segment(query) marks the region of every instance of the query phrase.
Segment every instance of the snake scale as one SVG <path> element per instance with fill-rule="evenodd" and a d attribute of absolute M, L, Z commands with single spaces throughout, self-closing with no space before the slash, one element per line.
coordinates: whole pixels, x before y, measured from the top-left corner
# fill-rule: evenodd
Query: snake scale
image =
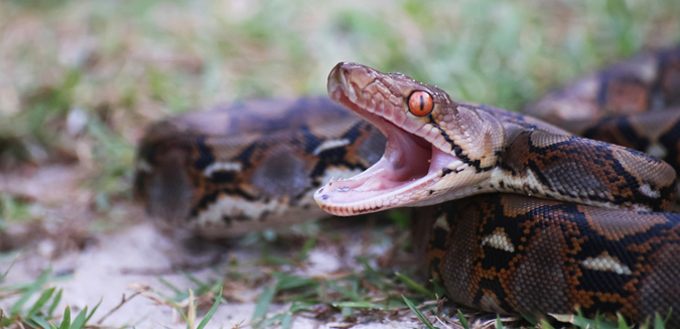
<path fill-rule="evenodd" d="M 570 314 L 578 308 L 587 316 L 621 314 L 637 322 L 680 307 L 680 216 L 671 212 L 677 195 L 676 173 L 680 159 L 680 108 L 672 108 L 680 104 L 680 46 L 648 53 L 583 78 L 568 87 L 553 92 L 528 107 L 525 115 L 489 106 L 455 101 L 443 91 L 400 74 L 385 74 L 356 63 L 339 63 L 330 73 L 328 83 L 329 98 L 311 98 L 288 101 L 258 101 L 170 118 L 150 126 L 140 144 L 134 195 L 145 204 L 148 212 L 170 226 L 189 229 L 201 235 L 219 237 L 321 217 L 320 208 L 332 214 L 346 216 L 399 207 L 415 207 L 415 223 L 432 227 L 427 248 L 428 267 L 435 278 L 444 283 L 451 300 L 481 310 L 503 314 Z M 680 327 L 680 312 L 672 312 L 666 327 Z"/>

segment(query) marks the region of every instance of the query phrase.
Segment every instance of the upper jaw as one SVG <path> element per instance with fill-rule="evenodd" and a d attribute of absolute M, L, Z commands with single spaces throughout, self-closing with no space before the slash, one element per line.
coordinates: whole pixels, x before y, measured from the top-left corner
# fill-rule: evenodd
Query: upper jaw
<path fill-rule="evenodd" d="M 375 80 L 378 72 L 365 66 L 355 63 L 339 62 L 329 74 L 327 85 L 327 89 L 332 99 L 333 99 L 333 92 L 338 89 L 343 90 L 350 100 L 354 103 L 359 101 L 356 88 L 362 90 Z"/>
<path fill-rule="evenodd" d="M 395 89 L 395 85 L 385 86 L 384 80 L 389 80 L 389 77 L 362 65 L 351 63 L 340 63 L 330 72 L 327 86 L 330 98 L 346 106 L 379 128 L 388 138 L 385 154 L 376 164 L 362 173 L 350 179 L 332 181 L 317 191 L 314 196 L 316 201 L 325 211 L 338 215 L 349 215 L 376 211 L 389 208 L 423 203 L 423 191 L 430 189 L 430 195 L 434 185 L 443 177 L 442 172 L 447 168 L 454 170 L 464 165 L 460 160 L 451 154 L 450 147 L 439 131 L 422 120 L 407 113 L 403 97 L 395 97 L 395 92 L 385 95 L 385 90 Z M 440 146 L 449 147 L 445 152 Z"/>

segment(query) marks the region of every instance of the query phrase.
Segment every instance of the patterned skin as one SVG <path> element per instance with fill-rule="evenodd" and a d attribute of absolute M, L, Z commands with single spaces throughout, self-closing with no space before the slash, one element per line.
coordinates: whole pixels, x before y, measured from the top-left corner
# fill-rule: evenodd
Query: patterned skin
<path fill-rule="evenodd" d="M 348 107 L 379 128 L 388 138 L 385 155 L 373 167 L 352 178 L 331 181 L 314 195 L 321 209 L 336 215 L 352 215 L 397 207 L 430 205 L 477 194 L 493 192 L 509 192 L 612 208 L 636 210 L 667 211 L 673 206 L 676 193 L 675 171 L 668 164 L 631 149 L 574 136 L 558 128 L 530 117 L 489 106 L 453 101 L 443 90 L 421 83 L 401 74 L 385 74 L 356 63 L 339 63 L 330 74 L 328 87 L 331 98 Z M 421 92 L 429 94 L 434 105 L 427 115 L 415 115 L 409 103 L 413 94 Z"/>
<path fill-rule="evenodd" d="M 389 173 L 405 167 L 393 164 L 404 161 L 397 156 L 387 156 L 376 165 L 355 178 L 332 181 L 314 196 L 322 208 L 335 214 L 346 215 L 406 205 L 428 205 L 428 197 L 455 199 L 487 191 L 485 185 L 496 191 L 530 195 L 489 194 L 441 204 L 435 211 L 435 222 L 427 254 L 431 274 L 443 282 L 454 301 L 482 310 L 504 314 L 569 314 L 579 307 L 587 317 L 600 313 L 614 318 L 616 312 L 638 321 L 679 308 L 680 285 L 673 279 L 680 273 L 680 256 L 677 252 L 680 241 L 680 215 L 668 213 L 652 213 L 639 211 L 666 211 L 673 206 L 676 193 L 675 171 L 667 164 L 637 151 L 571 135 L 523 116 L 486 106 L 452 101 L 443 91 L 401 75 L 387 75 L 357 64 L 341 63 L 329 74 L 329 93 L 333 99 L 347 106 L 380 128 L 388 137 L 388 148 L 403 148 L 398 154 L 409 154 L 412 144 L 432 147 L 432 153 L 415 153 L 425 158 L 409 158 L 408 162 L 424 161 L 430 164 L 428 171 L 414 171 L 412 175 Z M 426 117 L 412 113 L 411 96 L 421 90 L 432 96 L 433 109 Z M 436 149 L 451 152 L 447 162 L 435 160 Z M 477 190 L 467 187 L 473 180 L 467 176 L 456 177 L 467 170 L 480 178 L 472 183 Z M 401 100 L 383 106 L 385 91 Z M 387 194 L 401 194 L 397 202 L 377 200 Z M 680 326 L 680 315 L 671 315 L 669 327 Z M 437 188 L 442 181 L 455 187 L 452 192 Z M 440 135 L 446 142 L 443 148 L 436 143 Z M 540 200 L 536 196 L 571 202 Z M 394 177 L 408 177 L 396 185 Z M 405 138 L 412 138 L 414 143 L 402 143 Z M 390 107 L 376 113 L 379 106 Z M 436 129 L 438 135 L 428 133 Z"/>
<path fill-rule="evenodd" d="M 578 124 L 584 121 L 596 121 L 606 117 L 626 115 L 634 115 L 650 111 L 657 111 L 680 105 L 680 45 L 641 54 L 628 61 L 616 64 L 610 67 L 586 76 L 563 88 L 553 91 L 534 103 L 528 106 L 525 113 L 561 127 L 568 125 L 572 126 L 571 122 L 577 123 L 573 127 L 578 129 Z"/>
<path fill-rule="evenodd" d="M 431 234 L 427 255 L 430 271 L 434 277 L 444 283 L 452 300 L 477 309 L 504 314 L 572 314 L 577 307 L 589 318 L 599 313 L 614 319 L 616 312 L 642 323 L 657 313 L 665 316 L 671 308 L 675 312 L 680 306 L 680 284 L 676 281 L 680 271 L 680 214 L 639 212 L 606 209 L 564 202 L 550 201 L 510 194 L 492 194 L 478 196 L 444 204 L 436 209 L 438 218 Z M 680 314 L 672 311 L 667 328 L 680 327 Z"/>
<path fill-rule="evenodd" d="M 637 321 L 680 307 L 678 232 L 680 220 L 676 214 L 662 213 L 672 207 L 676 189 L 673 169 L 664 163 L 629 149 L 573 136 L 540 120 L 488 106 L 452 101 L 443 91 L 401 75 L 387 75 L 357 64 L 338 65 L 329 78 L 329 96 L 366 118 L 367 124 L 326 99 L 303 99 L 296 102 L 258 102 L 168 119 L 151 127 L 141 144 L 134 192 L 153 216 L 165 219 L 172 228 L 183 227 L 206 236 L 226 236 L 322 216 L 310 201 L 315 189 L 329 182 L 314 195 L 323 209 L 345 216 L 399 206 L 425 206 L 414 212 L 423 226 L 433 222 L 427 254 L 430 272 L 445 284 L 452 300 L 478 309 L 506 314 L 572 313 L 578 306 L 588 317 L 600 313 L 612 317 L 618 312 Z M 680 143 L 679 110 L 640 113 L 644 110 L 680 106 L 680 47 L 645 55 L 580 80 L 530 106 L 529 112 L 574 133 L 635 148 L 664 159 L 678 170 Z M 680 313 L 674 312 L 667 327 L 680 327 Z M 622 113 L 630 116 L 615 118 L 603 117 L 601 109 L 608 115 Z M 367 172 L 348 179 L 375 163 Z M 535 196 L 560 200 L 552 202 Z"/>
<path fill-rule="evenodd" d="M 308 98 L 291 101 L 253 101 L 230 107 L 192 113 L 168 119 L 150 126 L 140 144 L 134 190 L 136 199 L 145 204 L 147 211 L 162 227 L 170 229 L 184 228 L 204 237 L 238 236 L 250 231 L 289 225 L 297 222 L 323 217 L 324 213 L 315 205 L 312 196 L 314 191 L 334 177 L 350 177 L 366 169 L 378 159 L 384 150 L 385 138 L 377 129 L 326 98 Z"/>

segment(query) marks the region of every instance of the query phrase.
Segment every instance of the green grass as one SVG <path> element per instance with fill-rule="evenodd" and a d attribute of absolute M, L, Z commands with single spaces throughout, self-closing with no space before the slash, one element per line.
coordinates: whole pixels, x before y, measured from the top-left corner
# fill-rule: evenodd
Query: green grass
<path fill-rule="evenodd" d="M 4 313 L 5 310 L 0 309 L 0 327 L 4 328 L 18 325 L 32 328 L 55 329 L 80 329 L 84 327 L 94 314 L 100 305 L 101 301 L 89 313 L 87 306 L 75 316 L 71 322 L 71 309 L 68 305 L 62 313 L 56 312 L 62 297 L 63 289 L 57 290 L 55 287 L 45 288 L 48 282 L 55 279 L 51 275 L 51 269 L 45 270 L 36 280 L 23 284 L 8 286 L 3 285 L 4 280 L 11 269 L 11 265 L 0 277 L 0 300 L 14 296 L 20 297 L 10 306 L 7 314 Z M 35 301 L 29 303 L 33 298 Z"/>
<path fill-rule="evenodd" d="M 325 93 L 325 76 L 336 61 L 349 60 L 364 63 L 384 71 L 399 71 L 447 90 L 453 97 L 515 109 L 560 82 L 568 80 L 603 63 L 631 55 L 644 46 L 666 45 L 678 40 L 680 34 L 674 1 L 573 1 L 548 4 L 538 1 L 510 2 L 488 0 L 463 2 L 402 0 L 385 5 L 352 3 L 345 5 L 321 4 L 309 0 L 287 1 L 265 1 L 257 5 L 204 0 L 190 2 L 143 0 L 131 5 L 113 2 L 95 4 L 77 0 L 47 1 L 7 1 L 0 4 L 1 31 L 7 36 L 0 64 L 10 75 L 1 81 L 3 100 L 0 104 L 0 156 L 3 166 L 77 160 L 91 163 L 97 175 L 93 186 L 108 196 L 128 196 L 135 142 L 145 124 L 165 115 L 243 98 L 282 97 Z M 85 125 L 67 123 L 78 116 L 86 118 Z"/>
<path fill-rule="evenodd" d="M 94 193 L 90 205 L 106 219 L 112 206 L 129 199 L 136 141 L 148 123 L 168 115 L 241 99 L 325 94 L 325 77 L 337 61 L 357 61 L 384 71 L 398 71 L 447 90 L 453 98 L 485 103 L 516 110 L 551 88 L 608 62 L 628 57 L 643 48 L 680 42 L 680 21 L 676 0 L 644 1 L 605 0 L 601 1 L 429 1 L 403 0 L 388 2 L 320 2 L 308 0 L 229 1 L 207 0 L 183 1 L 138 0 L 134 2 L 65 0 L 12 0 L 0 2 L 0 135 L 0 171 L 57 164 L 77 164 L 90 175 L 84 186 Z M 368 309 L 381 312 L 405 306 L 400 294 L 419 303 L 432 297 L 428 289 L 408 278 L 370 268 L 365 261 L 363 271 L 340 279 L 316 280 L 277 272 L 260 300 L 254 317 L 261 325 L 272 324 L 289 325 L 293 315 L 310 310 L 311 301 L 325 303 L 348 317 Z M 9 225 L 28 220 L 43 220 L 28 213 L 33 201 L 21 195 L 1 195 L 0 238 Z M 61 294 L 43 288 L 43 282 L 36 281 L 31 294 L 45 294 L 44 305 L 18 305 L 10 314 L 12 321 L 32 322 L 56 311 L 45 307 Z M 299 264 L 317 241 L 311 237 L 299 253 L 289 259 L 267 255 L 264 263 Z M 364 279 L 389 292 L 379 302 L 357 283 Z M 270 302 L 290 301 L 290 309 L 278 315 L 266 315 Z M 197 285 L 196 294 L 216 293 L 214 284 Z"/>

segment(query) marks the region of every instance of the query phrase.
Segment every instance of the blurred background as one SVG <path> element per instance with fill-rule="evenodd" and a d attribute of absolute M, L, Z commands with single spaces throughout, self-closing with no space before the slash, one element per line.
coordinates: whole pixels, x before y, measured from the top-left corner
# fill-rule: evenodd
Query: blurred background
<path fill-rule="evenodd" d="M 135 145 L 147 124 L 165 116 L 248 98 L 293 97 L 325 94 L 325 76 L 337 61 L 356 61 L 384 71 L 401 72 L 428 83 L 438 85 L 456 99 L 486 103 L 514 110 L 553 87 L 601 65 L 628 57 L 639 50 L 672 44 L 680 39 L 680 11 L 675 0 L 539 1 L 361 1 L 323 2 L 304 0 L 85 1 L 75 0 L 8 0 L 0 2 L 0 169 L 5 172 L 57 163 L 78 164 L 89 176 L 95 205 L 104 210 L 114 198 L 129 198 Z M 5 207 L 12 201 L 3 196 Z"/>
<path fill-rule="evenodd" d="M 1 0 L 0 13 L 0 261 L 25 246 L 37 245 L 37 254 L 52 260 L 69 250 L 83 250 L 98 234 L 142 217 L 130 203 L 136 143 L 149 123 L 170 115 L 252 98 L 291 98 L 307 95 L 325 95 L 327 73 L 338 61 L 355 61 L 383 71 L 400 72 L 448 91 L 453 99 L 484 103 L 515 110 L 553 88 L 601 66 L 629 57 L 641 50 L 671 45 L 680 41 L 680 8 L 677 0 L 581 0 L 467 1 L 433 0 L 321 1 L 303 0 L 129 0 L 107 1 L 63 0 Z M 88 301 L 92 307 L 99 295 Z"/>

